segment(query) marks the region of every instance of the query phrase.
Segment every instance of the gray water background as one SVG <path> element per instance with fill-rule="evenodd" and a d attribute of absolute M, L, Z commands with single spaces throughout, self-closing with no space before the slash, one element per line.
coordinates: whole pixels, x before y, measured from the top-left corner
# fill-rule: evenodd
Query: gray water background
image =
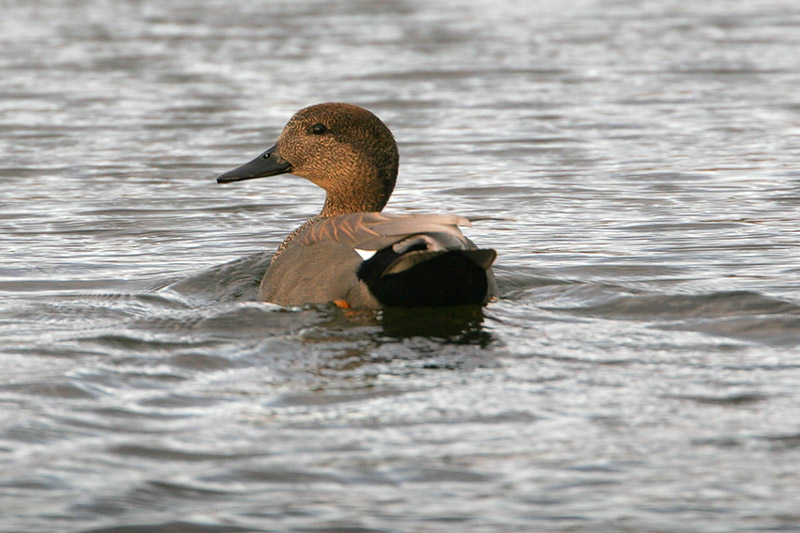
<path fill-rule="evenodd" d="M 800 527 L 800 10 L 795 1 L 362 1 L 327 2 L 14 0 L 0 2 L 0 529 L 11 531 L 798 531 Z M 502 297 L 481 312 L 423 311 L 349 315 L 324 305 L 288 310 L 255 302 L 255 287 L 271 252 L 287 233 L 321 208 L 322 192 L 292 175 L 221 187 L 213 177 L 264 150 L 296 109 L 321 101 L 347 101 L 370 108 L 388 124 L 399 142 L 402 172 L 388 212 L 454 212 L 472 218 L 471 239 L 496 250 Z"/>

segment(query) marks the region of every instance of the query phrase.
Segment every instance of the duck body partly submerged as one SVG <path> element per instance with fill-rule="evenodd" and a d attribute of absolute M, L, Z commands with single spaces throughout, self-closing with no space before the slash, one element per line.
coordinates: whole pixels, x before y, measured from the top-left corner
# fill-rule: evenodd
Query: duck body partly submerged
<path fill-rule="evenodd" d="M 459 216 L 430 214 L 392 215 L 381 213 L 393 190 L 397 174 L 398 158 L 396 143 L 387 127 L 369 111 L 349 104 L 329 103 L 306 107 L 290 119 L 275 145 L 250 162 L 217 177 L 220 183 L 263 177 L 289 172 L 308 179 L 326 190 L 326 200 L 321 213 L 292 232 L 278 248 L 260 285 L 260 299 L 281 305 L 333 302 L 343 308 L 373 309 L 398 306 L 405 307 L 473 304 L 485 304 L 496 294 L 496 286 L 491 266 L 496 256 L 495 250 L 478 248 L 462 234 L 458 226 L 469 226 L 469 220 Z"/>

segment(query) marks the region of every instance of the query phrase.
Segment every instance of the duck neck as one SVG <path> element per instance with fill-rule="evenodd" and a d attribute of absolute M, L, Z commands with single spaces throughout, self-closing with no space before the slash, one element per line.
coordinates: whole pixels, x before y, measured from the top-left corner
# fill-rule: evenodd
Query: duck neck
<path fill-rule="evenodd" d="M 328 192 L 320 217 L 329 217 L 353 213 L 368 212 L 378 212 L 382 210 L 388 199 L 372 197 L 367 194 L 361 194 L 353 195 L 351 191 L 347 196 Z"/>
<path fill-rule="evenodd" d="M 362 176 L 354 179 L 337 182 L 338 187 L 326 189 L 326 198 L 320 217 L 329 217 L 352 213 L 369 212 L 380 212 L 387 203 L 393 189 L 396 172 L 390 170 L 385 177 L 378 170 L 366 179 Z"/>

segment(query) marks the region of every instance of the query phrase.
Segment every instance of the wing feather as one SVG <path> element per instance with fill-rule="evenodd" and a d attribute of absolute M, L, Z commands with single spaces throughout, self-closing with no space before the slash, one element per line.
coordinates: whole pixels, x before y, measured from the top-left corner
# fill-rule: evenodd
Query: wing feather
<path fill-rule="evenodd" d="M 470 223 L 466 218 L 455 215 L 427 214 L 411 215 L 392 215 L 374 212 L 376 213 L 360 213 L 344 215 L 323 219 L 313 225 L 303 236 L 303 244 L 310 245 L 325 241 L 335 241 L 345 245 L 364 250 L 378 250 L 390 245 L 407 236 L 418 234 L 443 234 L 462 242 L 467 242 L 458 226 L 470 227 Z"/>

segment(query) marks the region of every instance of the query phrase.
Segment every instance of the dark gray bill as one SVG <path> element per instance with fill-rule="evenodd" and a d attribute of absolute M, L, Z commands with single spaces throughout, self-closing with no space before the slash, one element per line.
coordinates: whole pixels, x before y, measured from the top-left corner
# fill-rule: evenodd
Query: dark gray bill
<path fill-rule="evenodd" d="M 222 174 L 217 179 L 217 183 L 227 183 L 270 176 L 291 172 L 291 164 L 279 156 L 276 144 L 268 149 L 253 160 L 238 167 Z"/>

